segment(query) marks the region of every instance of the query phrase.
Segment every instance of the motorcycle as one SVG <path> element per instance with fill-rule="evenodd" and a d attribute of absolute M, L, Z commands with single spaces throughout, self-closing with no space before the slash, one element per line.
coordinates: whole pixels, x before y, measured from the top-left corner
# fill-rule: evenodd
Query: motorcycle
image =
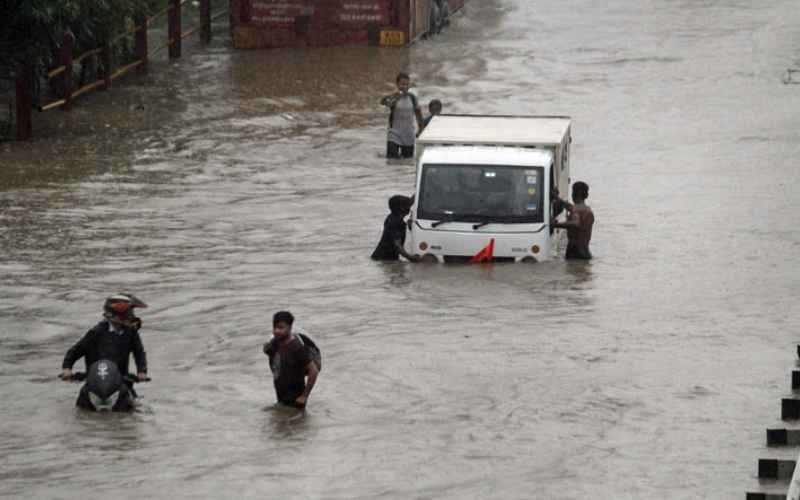
<path fill-rule="evenodd" d="M 133 388 L 133 384 L 152 380 L 150 378 L 142 379 L 135 375 L 129 374 L 122 375 L 113 361 L 102 359 L 92 364 L 87 372 L 77 372 L 72 374 L 70 381 L 85 381 L 75 405 L 90 411 L 102 411 L 125 412 L 132 411 L 135 407 L 135 401 L 138 395 Z"/>

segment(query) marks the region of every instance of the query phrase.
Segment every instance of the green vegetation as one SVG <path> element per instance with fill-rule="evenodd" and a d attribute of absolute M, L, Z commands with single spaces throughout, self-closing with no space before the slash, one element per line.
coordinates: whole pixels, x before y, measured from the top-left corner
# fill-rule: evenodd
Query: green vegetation
<path fill-rule="evenodd" d="M 0 140 L 11 137 L 13 125 L 12 105 L 14 82 L 20 64 L 25 63 L 32 67 L 34 78 L 31 83 L 34 102 L 40 102 L 48 90 L 55 96 L 60 96 L 64 93 L 59 78 L 47 79 L 46 73 L 59 65 L 58 54 L 65 32 L 71 32 L 75 38 L 73 53 L 76 57 L 89 50 L 111 44 L 112 59 L 117 63 L 132 60 L 131 37 L 116 38 L 121 34 L 133 27 L 135 18 L 149 15 L 166 5 L 167 0 L 0 0 Z M 89 57 L 73 68 L 73 77 L 79 85 L 96 79 L 99 70 L 103 69 L 97 57 Z"/>
<path fill-rule="evenodd" d="M 109 46 L 111 59 L 109 68 L 104 68 L 105 58 L 93 53 L 72 66 L 72 90 L 96 81 L 105 73 L 134 60 L 133 28 L 137 22 L 155 14 L 167 6 L 169 0 L 0 0 L 0 141 L 10 136 L 14 119 L 15 80 L 21 64 L 29 65 L 33 71 L 33 78 L 30 83 L 34 106 L 55 100 L 66 95 L 66 79 L 62 76 L 48 77 L 48 72 L 60 66 L 60 51 L 66 32 L 74 36 L 73 58 L 77 58 L 91 50 Z M 212 4 L 226 4 L 228 0 L 215 0 Z M 197 2 L 187 2 L 187 7 L 198 7 Z M 166 25 L 166 19 L 162 16 L 157 25 Z"/>
<path fill-rule="evenodd" d="M 75 35 L 76 41 L 74 53 L 78 54 L 101 46 L 131 26 L 136 15 L 147 15 L 166 4 L 166 0 L 0 0 L 0 63 L 0 67 L 13 68 L 20 62 L 31 62 L 37 70 L 55 66 L 54 61 L 64 33 L 69 30 Z M 115 52 L 125 48 L 115 46 Z"/>

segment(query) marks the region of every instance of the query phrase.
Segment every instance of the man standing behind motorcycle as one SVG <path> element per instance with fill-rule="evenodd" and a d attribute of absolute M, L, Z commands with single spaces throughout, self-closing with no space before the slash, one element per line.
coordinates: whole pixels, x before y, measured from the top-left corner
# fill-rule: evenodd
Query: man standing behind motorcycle
<path fill-rule="evenodd" d="M 62 364 L 63 371 L 60 376 L 62 380 L 69 381 L 72 377 L 72 367 L 77 360 L 84 356 L 87 370 L 92 364 L 101 359 L 105 359 L 115 363 L 120 373 L 124 376 L 128 374 L 129 355 L 133 353 L 137 369 L 137 375 L 140 380 L 147 380 L 147 369 L 146 354 L 138 332 L 141 326 L 141 320 L 133 314 L 136 307 L 144 308 L 148 306 L 132 294 L 123 293 L 107 297 L 103 307 L 103 313 L 104 319 L 92 328 L 74 345 L 67 351 Z"/>

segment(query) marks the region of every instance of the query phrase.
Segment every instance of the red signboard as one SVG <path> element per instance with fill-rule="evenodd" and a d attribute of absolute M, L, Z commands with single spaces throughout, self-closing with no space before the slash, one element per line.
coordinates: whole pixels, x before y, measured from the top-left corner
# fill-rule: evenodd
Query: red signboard
<path fill-rule="evenodd" d="M 313 13 L 314 7 L 309 5 L 308 0 L 253 0 L 250 7 L 251 13 L 250 22 L 254 24 L 285 27 L 294 26 L 297 16 L 310 15 Z"/>
<path fill-rule="evenodd" d="M 250 9 L 251 13 L 250 22 L 257 25 L 277 27 L 293 27 L 298 22 L 298 18 L 305 18 L 309 24 L 318 26 L 331 24 L 355 27 L 363 27 L 369 24 L 386 25 L 391 22 L 391 0 L 328 0 L 324 1 L 302 0 L 252 0 Z"/>
<path fill-rule="evenodd" d="M 230 0 L 231 19 L 234 47 L 241 48 L 303 46 L 324 46 L 354 44 L 390 45 L 387 40 L 400 40 L 396 43 L 408 43 L 418 38 L 429 31 L 432 0 Z M 447 0 L 452 14 L 464 5 L 465 0 Z"/>
<path fill-rule="evenodd" d="M 391 21 L 391 8 L 389 0 L 343 0 L 336 21 L 341 24 L 354 25 L 361 26 L 369 24 L 388 25 Z"/>

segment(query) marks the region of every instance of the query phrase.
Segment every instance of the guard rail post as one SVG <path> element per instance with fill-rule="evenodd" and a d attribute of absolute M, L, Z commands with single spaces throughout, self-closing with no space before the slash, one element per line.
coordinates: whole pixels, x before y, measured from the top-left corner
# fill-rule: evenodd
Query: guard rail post
<path fill-rule="evenodd" d="M 111 63 L 112 59 L 111 54 L 111 47 L 110 42 L 107 42 L 103 45 L 101 55 L 101 59 L 103 66 L 103 76 L 104 84 L 100 87 L 102 91 L 103 90 L 107 90 L 111 87 L 112 81 L 111 74 L 112 76 L 112 70 Z"/>
<path fill-rule="evenodd" d="M 33 73 L 32 68 L 29 63 L 18 65 L 18 72 L 15 83 L 16 87 L 16 108 L 17 140 L 29 140 L 32 136 L 32 98 L 31 87 L 33 79 Z"/>
<path fill-rule="evenodd" d="M 143 62 L 137 68 L 137 72 L 142 73 L 147 73 L 148 57 L 148 48 L 147 25 L 147 21 L 146 17 L 142 15 L 138 15 L 135 19 L 135 24 L 138 28 L 135 33 L 135 55 L 137 60 L 141 60 Z"/>
<path fill-rule="evenodd" d="M 202 27 L 201 30 L 201 40 L 206 44 L 210 43 L 211 37 L 211 4 L 210 0 L 200 0 L 199 6 L 200 22 Z"/>
<path fill-rule="evenodd" d="M 181 0 L 170 0 L 171 9 L 169 10 L 168 17 L 168 36 L 170 41 L 169 52 L 169 58 L 172 59 L 181 57 Z"/>
<path fill-rule="evenodd" d="M 73 91 L 73 52 L 75 41 L 75 37 L 70 31 L 66 31 L 63 35 L 59 55 L 59 63 L 66 68 L 60 77 L 62 96 L 65 100 L 62 110 L 67 111 L 71 110 L 72 102 L 71 96 Z"/>

